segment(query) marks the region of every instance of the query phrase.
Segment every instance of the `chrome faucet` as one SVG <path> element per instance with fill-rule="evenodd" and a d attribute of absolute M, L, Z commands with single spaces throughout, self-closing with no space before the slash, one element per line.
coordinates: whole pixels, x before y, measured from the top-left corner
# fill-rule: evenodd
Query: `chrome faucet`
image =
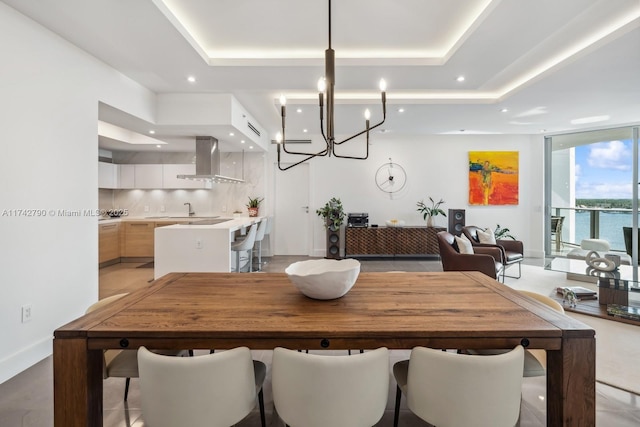
<path fill-rule="evenodd" d="M 195 212 L 193 210 L 190 202 L 185 202 L 184 205 L 188 205 L 188 215 L 190 216 L 194 216 L 195 214 Z"/>

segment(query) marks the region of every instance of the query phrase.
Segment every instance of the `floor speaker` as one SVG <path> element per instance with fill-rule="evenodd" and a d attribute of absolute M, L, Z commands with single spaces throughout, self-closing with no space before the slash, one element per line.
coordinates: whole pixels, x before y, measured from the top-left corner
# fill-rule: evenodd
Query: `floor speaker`
<path fill-rule="evenodd" d="M 326 258 L 333 259 L 340 259 L 340 229 L 334 231 L 327 228 L 327 240 L 326 238 L 327 245 L 326 254 Z"/>
<path fill-rule="evenodd" d="M 460 236 L 462 232 L 462 229 L 465 225 L 465 209 L 448 209 L 448 232 L 457 236 Z"/>

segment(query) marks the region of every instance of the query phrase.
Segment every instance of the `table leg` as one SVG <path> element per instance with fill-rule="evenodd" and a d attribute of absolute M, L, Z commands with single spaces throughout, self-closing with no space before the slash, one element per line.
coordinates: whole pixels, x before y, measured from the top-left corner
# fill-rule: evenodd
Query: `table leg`
<path fill-rule="evenodd" d="M 86 339 L 82 338 L 61 339 L 57 337 L 53 343 L 54 395 L 54 427 L 101 427 L 103 423 L 103 393 L 102 380 L 103 350 L 88 350 Z"/>
<path fill-rule="evenodd" d="M 590 337 L 563 338 L 562 349 L 557 351 L 547 351 L 547 426 L 595 426 L 595 337 Z"/>

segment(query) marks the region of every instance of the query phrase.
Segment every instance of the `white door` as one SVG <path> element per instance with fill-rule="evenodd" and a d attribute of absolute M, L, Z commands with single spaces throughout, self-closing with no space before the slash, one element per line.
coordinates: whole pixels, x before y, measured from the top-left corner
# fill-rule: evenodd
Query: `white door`
<path fill-rule="evenodd" d="M 309 218 L 311 214 L 309 206 L 309 164 L 302 164 L 285 171 L 280 171 L 275 165 L 275 201 L 274 226 L 271 235 L 274 240 L 275 255 L 310 255 L 310 235 Z"/>

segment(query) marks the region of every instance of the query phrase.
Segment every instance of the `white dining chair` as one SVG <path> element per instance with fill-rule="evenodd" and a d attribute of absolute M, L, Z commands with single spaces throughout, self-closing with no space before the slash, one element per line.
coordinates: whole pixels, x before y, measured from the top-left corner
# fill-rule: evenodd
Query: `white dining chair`
<path fill-rule="evenodd" d="M 523 373 L 523 377 L 533 377 L 546 375 L 546 351 L 542 349 L 525 349 Z M 560 313 L 564 313 L 564 308 L 559 302 L 545 295 L 529 291 L 519 290 L 519 292 L 532 298 L 552 308 Z M 503 349 L 467 349 L 466 352 L 475 355 L 494 355 L 504 353 L 508 351 Z"/>
<path fill-rule="evenodd" d="M 107 350 L 103 352 L 103 379 L 112 378 L 125 378 L 124 401 L 128 401 L 128 395 L 130 386 L 131 378 L 138 378 L 139 374 L 136 350 L 117 350 Z M 127 295 L 129 293 L 121 293 L 100 300 L 90 306 L 86 309 L 85 313 L 90 313 L 107 305 Z M 189 356 L 188 350 L 154 350 L 154 352 L 170 356 Z"/>
<path fill-rule="evenodd" d="M 252 252 L 257 232 L 258 223 L 253 223 L 250 227 L 248 231 L 243 239 L 231 243 L 231 251 L 235 252 L 236 258 L 236 265 L 235 272 L 241 272 L 241 262 L 242 254 L 246 252 L 248 255 L 248 272 L 251 272 L 253 270 L 252 265 Z"/>
<path fill-rule="evenodd" d="M 240 347 L 211 354 L 185 358 L 166 357 L 149 351 L 143 346 L 138 350 L 142 411 L 145 425 L 154 427 L 197 426 L 220 427 L 230 427 L 243 419 L 255 408 L 257 396 L 260 409 L 261 425 L 265 427 L 264 405 L 262 387 L 266 374 L 266 365 L 258 361 L 253 361 L 250 350 L 246 347 Z"/>
<path fill-rule="evenodd" d="M 267 230 L 269 227 L 269 218 L 265 216 L 260 222 L 257 229 L 253 251 L 257 253 L 257 271 L 261 270 L 262 266 L 262 242 L 266 235 Z"/>
<path fill-rule="evenodd" d="M 380 348 L 355 355 L 325 355 L 309 354 L 277 347 L 273 352 L 272 382 L 274 405 L 279 416 L 290 427 L 325 427 L 329 426 L 370 427 L 377 423 L 382 417 L 387 404 L 389 381 L 389 351 L 385 348 Z"/>
<path fill-rule="evenodd" d="M 519 345 L 511 351 L 498 355 L 478 356 L 448 352 L 422 347 L 414 347 L 409 360 L 397 362 L 393 367 L 393 374 L 397 383 L 394 417 L 394 427 L 398 425 L 400 404 L 402 394 L 406 395 L 408 408 L 422 420 L 439 427 L 459 427 L 464 426 L 487 427 L 513 427 L 518 421 L 520 410 L 524 348 Z"/>

